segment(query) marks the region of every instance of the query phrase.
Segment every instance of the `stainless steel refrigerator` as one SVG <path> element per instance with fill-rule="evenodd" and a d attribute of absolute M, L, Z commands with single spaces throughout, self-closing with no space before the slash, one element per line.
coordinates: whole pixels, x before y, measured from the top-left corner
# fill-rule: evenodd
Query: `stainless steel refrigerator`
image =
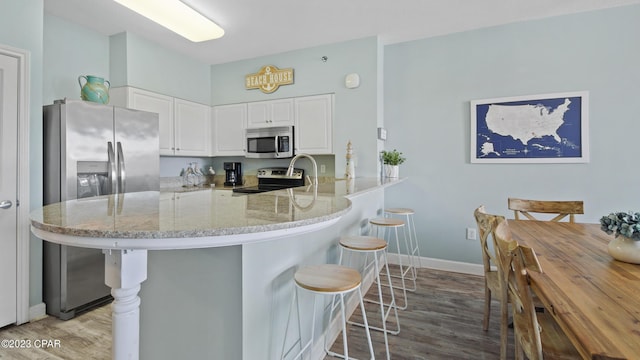
<path fill-rule="evenodd" d="M 62 100 L 43 107 L 44 204 L 49 204 L 69 200 L 117 193 L 159 190 L 159 125 L 158 114 L 76 100 Z M 111 300 L 110 289 L 104 283 L 104 256 L 100 250 L 81 248 L 50 243 L 45 241 L 43 245 L 43 295 L 48 314 L 64 319 L 70 319 L 78 313 Z"/>

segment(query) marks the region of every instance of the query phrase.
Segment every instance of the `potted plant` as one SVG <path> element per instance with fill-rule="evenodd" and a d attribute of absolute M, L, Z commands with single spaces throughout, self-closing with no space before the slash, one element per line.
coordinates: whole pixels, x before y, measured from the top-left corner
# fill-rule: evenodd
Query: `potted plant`
<path fill-rule="evenodd" d="M 382 150 L 381 154 L 382 158 L 385 169 L 385 173 L 386 177 L 391 178 L 395 178 L 399 177 L 399 165 L 405 162 L 406 158 L 403 156 L 402 152 L 398 152 L 395 148 L 391 151 Z"/>
<path fill-rule="evenodd" d="M 640 264 L 640 212 L 616 212 L 600 218 L 601 229 L 608 234 L 614 234 L 614 239 L 608 244 L 608 253 L 615 259 L 629 263 Z"/>

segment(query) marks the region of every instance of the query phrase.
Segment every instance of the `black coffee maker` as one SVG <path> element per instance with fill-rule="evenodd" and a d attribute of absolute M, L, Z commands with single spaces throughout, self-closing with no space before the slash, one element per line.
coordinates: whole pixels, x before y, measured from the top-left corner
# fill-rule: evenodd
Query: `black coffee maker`
<path fill-rule="evenodd" d="M 223 166 L 225 171 L 225 179 L 224 186 L 231 186 L 242 185 L 242 172 L 241 167 L 242 167 L 240 162 L 224 162 Z"/>

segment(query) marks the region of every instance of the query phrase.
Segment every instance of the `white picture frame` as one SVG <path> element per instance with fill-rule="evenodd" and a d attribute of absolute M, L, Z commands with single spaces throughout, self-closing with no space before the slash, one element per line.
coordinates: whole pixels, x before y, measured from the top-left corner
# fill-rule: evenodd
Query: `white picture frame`
<path fill-rule="evenodd" d="M 470 101 L 470 163 L 589 163 L 588 108 L 589 91 L 577 91 L 475 100 Z"/>

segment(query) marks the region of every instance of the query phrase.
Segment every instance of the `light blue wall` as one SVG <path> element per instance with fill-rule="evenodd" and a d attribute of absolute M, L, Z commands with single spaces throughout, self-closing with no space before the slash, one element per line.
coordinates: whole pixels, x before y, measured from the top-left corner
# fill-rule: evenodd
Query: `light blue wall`
<path fill-rule="evenodd" d="M 335 93 L 333 144 L 335 156 L 335 175 L 342 178 L 346 165 L 345 155 L 347 143 L 351 139 L 357 159 L 356 177 L 377 176 L 377 129 L 378 109 L 376 105 L 381 79 L 379 75 L 379 43 L 376 37 L 362 39 L 305 49 L 225 64 L 211 66 L 212 104 L 217 105 L 328 93 Z M 257 72 L 263 65 L 274 65 L 280 68 L 294 68 L 294 84 L 280 87 L 277 91 L 271 94 L 265 94 L 258 90 L 246 90 L 244 86 L 245 75 Z M 344 84 L 345 75 L 353 72 L 360 74 L 361 86 L 355 89 L 347 89 Z M 325 63 L 321 59 L 324 55 L 328 58 Z"/>
<path fill-rule="evenodd" d="M 115 65 L 111 68 L 114 80 L 113 87 L 128 85 L 187 100 L 210 105 L 211 90 L 210 77 L 210 66 L 179 53 L 167 49 L 157 44 L 130 33 L 113 35 L 114 40 L 111 46 L 112 64 Z M 127 72 L 122 75 L 123 66 Z M 126 56 L 124 63 L 122 57 Z"/>
<path fill-rule="evenodd" d="M 43 88 L 45 104 L 57 99 L 66 98 L 80 99 L 80 88 L 78 82 L 78 75 L 94 75 L 102 77 L 109 81 L 112 87 L 116 87 L 129 85 L 171 96 L 209 105 L 211 92 L 210 79 L 210 66 L 181 54 L 166 49 L 159 45 L 129 33 L 122 33 L 108 37 L 81 26 L 47 14 L 44 19 L 45 69 Z"/>
<path fill-rule="evenodd" d="M 170 51 L 131 34 L 121 34 L 108 38 L 60 19 L 43 15 L 43 0 L 6 1 L 0 0 L 0 43 L 30 51 L 30 133 L 31 207 L 40 206 L 42 199 L 42 147 L 41 106 L 60 97 L 78 97 L 77 76 L 84 73 L 103 74 L 117 85 L 126 84 L 212 105 L 323 93 L 336 93 L 334 140 L 336 176 L 344 171 L 344 154 L 347 141 L 352 140 L 358 160 L 357 176 L 377 176 L 377 154 L 376 127 L 383 124 L 380 114 L 383 110 L 389 138 L 384 147 L 401 149 L 409 159 L 401 168 L 401 175 L 411 177 L 404 185 L 389 190 L 388 205 L 412 206 L 418 211 L 424 256 L 480 263 L 478 244 L 464 239 L 465 227 L 475 227 L 471 213 L 478 204 L 485 204 L 490 211 L 507 215 L 506 198 L 510 196 L 584 199 L 587 214 L 580 219 L 593 222 L 608 211 L 636 209 L 638 171 L 633 166 L 633 134 L 638 132 L 640 81 L 639 59 L 640 6 L 632 6 L 497 27 L 382 47 L 377 38 L 368 38 L 220 65 L 210 66 Z M 470 165 L 469 160 L 469 101 L 473 99 L 564 91 L 589 90 L 591 95 L 591 162 L 587 164 L 557 165 Z M 244 76 L 267 64 L 296 69 L 295 84 L 283 87 L 271 96 L 244 89 Z M 41 301 L 41 242 L 31 241 L 31 305 Z M 351 91 L 344 86 L 344 75 L 353 72 L 360 73 L 362 86 Z M 319 59 L 328 56 L 326 64 Z"/>
<path fill-rule="evenodd" d="M 92 75 L 104 78 L 109 82 L 109 38 L 96 32 L 54 16 L 44 15 L 44 61 L 43 84 L 43 96 L 44 104 L 52 104 L 54 100 L 66 98 L 73 99 L 80 99 L 80 86 L 77 79 L 81 75 Z"/>
<path fill-rule="evenodd" d="M 417 212 L 422 255 L 436 258 L 481 263 L 478 241 L 465 240 L 465 227 L 475 227 L 472 211 L 483 203 L 489 212 L 513 217 L 507 209 L 507 197 L 585 200 L 585 215 L 578 218 L 583 222 L 597 222 L 599 217 L 613 211 L 639 210 L 640 189 L 637 185 L 640 171 L 636 165 L 637 135 L 640 131 L 640 66 L 640 5 L 625 7 L 496 27 L 394 45 L 385 47 L 385 121 L 388 131 L 387 148 L 399 148 L 409 159 L 401 168 L 401 176 L 409 176 L 406 186 L 392 188 L 387 193 L 387 204 L 413 207 Z M 560 92 L 586 89 L 590 94 L 590 141 L 591 161 L 587 164 L 470 164 L 469 147 L 469 101 L 475 99 Z"/>
<path fill-rule="evenodd" d="M 29 144 L 30 198 L 29 205 L 31 209 L 41 206 L 42 202 L 42 113 L 43 53 L 42 49 L 43 39 L 42 35 L 43 23 L 43 0 L 28 0 L 18 1 L 0 0 L 0 43 L 7 46 L 28 51 L 29 55 L 29 79 Z M 29 300 L 31 306 L 42 302 L 42 290 L 41 286 L 42 278 L 42 242 L 33 236 L 30 245 L 30 271 L 29 275 L 30 283 L 30 293 Z"/>

